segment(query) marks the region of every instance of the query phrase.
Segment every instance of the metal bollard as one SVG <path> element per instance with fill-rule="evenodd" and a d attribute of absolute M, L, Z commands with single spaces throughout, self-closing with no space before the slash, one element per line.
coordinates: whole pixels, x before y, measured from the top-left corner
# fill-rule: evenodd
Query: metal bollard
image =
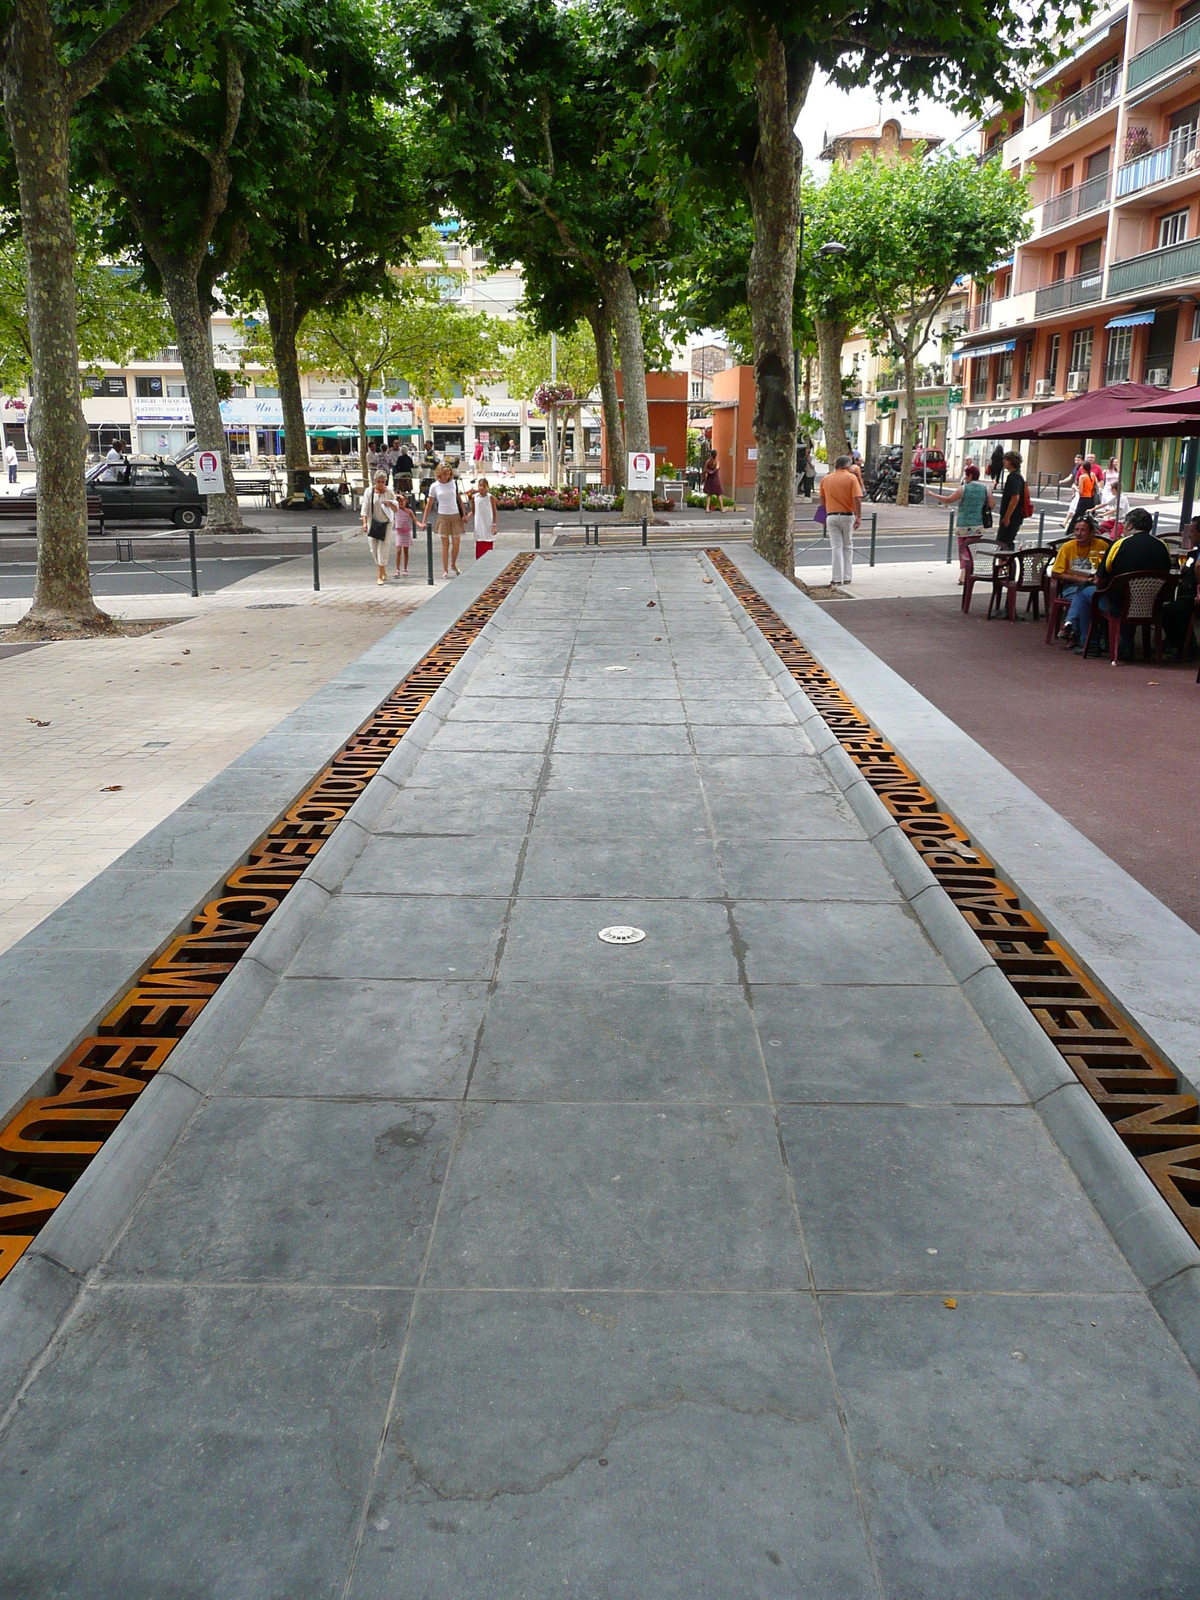
<path fill-rule="evenodd" d="M 427 546 L 427 580 L 428 586 L 434 586 L 434 564 L 433 541 L 433 531 L 432 524 L 427 522 L 426 526 Z"/>
<path fill-rule="evenodd" d="M 598 522 L 593 525 L 593 542 L 598 548 L 599 540 L 599 532 L 600 526 Z"/>
<path fill-rule="evenodd" d="M 1039 514 L 1038 541 L 1039 546 L 1043 545 L 1044 541 L 1044 531 L 1046 515 L 1044 511 Z"/>
<path fill-rule="evenodd" d="M 1153 524 L 1152 531 L 1155 536 L 1157 536 L 1159 517 L 1159 513 L 1157 510 L 1153 515 Z"/>
<path fill-rule="evenodd" d="M 199 593 L 198 584 L 197 559 L 194 529 L 189 528 L 188 533 L 189 551 L 191 574 L 191 591 L 192 597 L 198 597 Z"/>
<path fill-rule="evenodd" d="M 647 526 L 647 519 L 643 516 L 641 527 L 641 531 L 642 535 L 641 542 L 643 546 L 647 546 L 648 541 Z"/>
<path fill-rule="evenodd" d="M 946 557 L 946 564 L 950 564 L 952 560 L 956 515 L 954 511 L 950 511 L 949 518 Z"/>
<path fill-rule="evenodd" d="M 313 587 L 315 592 L 320 592 L 318 533 L 317 525 L 313 525 L 311 531 L 313 571 Z"/>
<path fill-rule="evenodd" d="M 871 534 L 870 547 L 869 566 L 874 568 L 876 557 L 877 517 L 878 513 L 872 513 L 871 520 Z"/>
<path fill-rule="evenodd" d="M 535 550 L 540 550 L 541 546 L 540 525 L 540 519 L 535 519 L 535 527 L 534 531 L 535 539 Z"/>

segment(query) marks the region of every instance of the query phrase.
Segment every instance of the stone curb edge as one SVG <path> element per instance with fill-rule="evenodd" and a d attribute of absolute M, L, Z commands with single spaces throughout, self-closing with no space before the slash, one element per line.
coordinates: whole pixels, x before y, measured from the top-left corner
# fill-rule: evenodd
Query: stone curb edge
<path fill-rule="evenodd" d="M 327 845 L 313 861 L 154 1080 L 150 1083 L 5 1281 L 0 1292 L 0 1431 L 5 1427 L 35 1369 L 94 1271 L 115 1245 L 148 1185 L 256 1020 L 304 938 L 358 858 L 371 833 L 504 626 L 496 621 L 505 604 L 527 587 L 540 563 L 533 561 L 350 809 Z"/>
<path fill-rule="evenodd" d="M 704 555 L 700 558 L 759 660 L 764 664 L 930 938 L 1032 1102 L 1058 1148 L 1193 1368 L 1200 1372 L 1200 1253 L 1128 1148 L 1040 1028 L 920 857 L 711 561 Z M 724 551 L 750 583 L 762 590 L 757 565 L 778 578 L 773 567 L 749 551 Z"/>

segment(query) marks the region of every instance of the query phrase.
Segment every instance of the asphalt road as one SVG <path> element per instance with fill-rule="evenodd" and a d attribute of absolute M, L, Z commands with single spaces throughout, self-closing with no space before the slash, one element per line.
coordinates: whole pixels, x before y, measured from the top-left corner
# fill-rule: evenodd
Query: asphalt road
<path fill-rule="evenodd" d="M 157 562 L 118 563 L 108 557 L 91 561 L 92 590 L 97 596 L 190 592 L 190 566 L 188 560 L 168 559 Z M 283 561 L 297 559 L 292 555 L 274 557 L 200 557 L 197 562 L 200 593 L 211 593 L 261 571 L 273 568 Z M 0 598 L 32 598 L 36 565 L 29 561 L 0 561 Z"/>

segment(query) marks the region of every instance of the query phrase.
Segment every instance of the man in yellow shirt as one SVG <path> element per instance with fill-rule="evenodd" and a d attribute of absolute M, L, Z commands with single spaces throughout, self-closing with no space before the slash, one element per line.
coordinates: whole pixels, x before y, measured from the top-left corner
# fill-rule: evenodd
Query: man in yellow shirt
<path fill-rule="evenodd" d="M 1096 591 L 1094 573 L 1108 551 L 1108 545 L 1097 536 L 1094 515 L 1086 513 L 1075 522 L 1074 537 L 1067 539 L 1058 549 L 1052 571 L 1056 576 L 1078 575 L 1078 581 L 1063 583 L 1062 594 L 1071 598 L 1063 631 L 1063 649 L 1074 649 L 1086 635 L 1090 620 L 1092 602 Z"/>
<path fill-rule="evenodd" d="M 852 581 L 853 533 L 861 524 L 862 484 L 851 468 L 850 456 L 840 456 L 836 461 L 834 470 L 822 479 L 819 491 L 820 502 L 826 513 L 825 526 L 832 553 L 831 583 L 848 584 Z"/>

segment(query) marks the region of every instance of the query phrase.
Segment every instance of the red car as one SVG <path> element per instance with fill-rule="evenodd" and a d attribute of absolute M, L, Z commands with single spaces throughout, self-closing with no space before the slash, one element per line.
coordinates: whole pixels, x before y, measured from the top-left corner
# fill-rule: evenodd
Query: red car
<path fill-rule="evenodd" d="M 918 445 L 913 451 L 913 472 L 929 479 L 944 482 L 946 477 L 947 467 L 945 455 L 940 449 L 934 448 L 926 449 Z"/>

